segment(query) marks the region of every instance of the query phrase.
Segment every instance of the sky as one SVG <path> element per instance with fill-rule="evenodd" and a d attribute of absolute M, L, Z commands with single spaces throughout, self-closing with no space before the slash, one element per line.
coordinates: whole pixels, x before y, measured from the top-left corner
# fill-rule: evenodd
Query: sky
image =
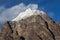
<path fill-rule="evenodd" d="M 14 18 L 21 12 L 27 9 L 28 8 L 32 7 L 33 9 L 37 9 L 42 10 L 48 14 L 54 21 L 59 22 L 60 22 L 60 0 L 0 0 L 0 26 L 4 24 L 7 20 L 10 20 Z"/>

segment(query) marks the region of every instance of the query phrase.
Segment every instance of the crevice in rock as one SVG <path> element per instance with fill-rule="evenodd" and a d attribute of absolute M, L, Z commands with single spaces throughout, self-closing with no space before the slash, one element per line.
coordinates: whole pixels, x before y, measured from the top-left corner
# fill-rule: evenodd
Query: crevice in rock
<path fill-rule="evenodd" d="M 37 35 L 40 40 L 42 40 L 42 38 L 38 35 Z"/>
<path fill-rule="evenodd" d="M 44 20 L 39 14 L 38 16 L 43 20 Z"/>
<path fill-rule="evenodd" d="M 22 36 L 21 35 L 20 40 L 24 40 L 26 39 Z"/>
<path fill-rule="evenodd" d="M 48 28 L 48 23 L 45 21 L 46 26 L 49 31 L 52 35 L 52 38 L 55 40 L 55 36 L 52 31 Z"/>
<path fill-rule="evenodd" d="M 11 25 L 10 24 L 8 20 L 7 24 L 8 23 L 10 29 L 12 29 Z"/>
<path fill-rule="evenodd" d="M 44 40 L 38 35 L 35 31 L 35 35 L 37 35 L 37 36 L 40 40 Z"/>
<path fill-rule="evenodd" d="M 16 31 L 17 36 L 18 34 L 18 32 Z"/>
<path fill-rule="evenodd" d="M 13 33 L 12 27 L 11 26 L 9 22 L 10 21 L 7 22 L 10 29 L 11 29 L 11 33 Z"/>

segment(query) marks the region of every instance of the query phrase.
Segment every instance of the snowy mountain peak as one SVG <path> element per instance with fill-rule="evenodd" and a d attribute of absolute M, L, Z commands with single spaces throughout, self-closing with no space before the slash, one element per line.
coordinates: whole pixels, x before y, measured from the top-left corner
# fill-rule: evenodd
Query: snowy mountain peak
<path fill-rule="evenodd" d="M 15 18 L 10 21 L 18 21 L 22 19 L 25 19 L 31 16 L 35 15 L 46 14 L 42 11 L 38 10 L 33 10 L 29 8 L 25 11 L 20 13 L 19 14 L 16 18 Z"/>

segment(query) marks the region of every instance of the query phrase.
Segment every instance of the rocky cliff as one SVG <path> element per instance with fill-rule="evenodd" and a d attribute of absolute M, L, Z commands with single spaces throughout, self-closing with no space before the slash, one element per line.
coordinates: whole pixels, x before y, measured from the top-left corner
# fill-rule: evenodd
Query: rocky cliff
<path fill-rule="evenodd" d="M 39 15 L 35 15 L 25 18 L 27 19 L 22 19 L 18 21 L 7 21 L 3 27 L 0 32 L 0 40 L 60 40 L 60 23 L 58 23 L 54 22 L 47 14 L 42 15 L 40 13 Z"/>

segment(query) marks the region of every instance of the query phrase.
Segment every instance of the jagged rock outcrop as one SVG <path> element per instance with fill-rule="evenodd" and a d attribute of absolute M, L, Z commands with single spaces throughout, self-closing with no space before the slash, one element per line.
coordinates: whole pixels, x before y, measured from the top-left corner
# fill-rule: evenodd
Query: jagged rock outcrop
<path fill-rule="evenodd" d="M 49 17 L 45 14 L 43 15 L 35 15 L 28 17 L 28 18 L 17 21 L 10 21 L 6 22 L 2 29 L 1 28 L 0 36 L 0 40 L 60 40 L 60 24 L 59 24 L 55 22 Z"/>

